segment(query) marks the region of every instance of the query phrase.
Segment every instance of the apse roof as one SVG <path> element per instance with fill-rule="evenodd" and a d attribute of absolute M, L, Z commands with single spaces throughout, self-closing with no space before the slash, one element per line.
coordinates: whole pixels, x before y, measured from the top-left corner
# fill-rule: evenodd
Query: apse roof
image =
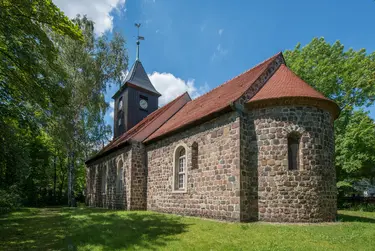
<path fill-rule="evenodd" d="M 151 141 L 175 131 L 197 123 L 205 118 L 210 118 L 214 114 L 230 108 L 231 104 L 236 101 L 252 86 L 262 73 L 267 71 L 270 64 L 279 56 L 283 58 L 281 52 L 256 66 L 203 95 L 189 102 L 178 112 L 157 130 L 146 139 L 145 142 Z M 276 71 L 257 92 L 254 96 L 250 98 L 249 103 L 261 100 L 269 100 L 284 97 L 284 98 L 293 97 L 313 99 L 315 103 L 324 102 L 326 106 L 330 107 L 333 112 L 335 119 L 339 113 L 339 109 L 336 103 L 329 99 L 309 85 L 293 73 L 285 64 L 283 59 L 282 63 Z"/>

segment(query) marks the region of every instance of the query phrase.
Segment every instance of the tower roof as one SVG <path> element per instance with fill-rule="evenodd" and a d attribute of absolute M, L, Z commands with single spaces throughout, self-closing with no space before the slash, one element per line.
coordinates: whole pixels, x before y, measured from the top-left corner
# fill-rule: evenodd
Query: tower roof
<path fill-rule="evenodd" d="M 113 98 L 114 98 L 127 86 L 133 86 L 133 87 L 142 89 L 153 94 L 156 94 L 157 96 L 161 96 L 161 95 L 155 88 L 152 84 L 141 62 L 142 61 L 136 60 L 131 69 L 125 78 L 124 83 L 118 91 L 114 94 Z"/>

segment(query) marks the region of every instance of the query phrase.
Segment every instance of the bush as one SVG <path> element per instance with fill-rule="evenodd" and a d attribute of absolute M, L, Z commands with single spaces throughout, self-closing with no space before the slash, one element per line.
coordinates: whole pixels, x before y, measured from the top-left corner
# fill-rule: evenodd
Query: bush
<path fill-rule="evenodd" d="M 16 187 L 13 186 L 8 189 L 10 190 L 4 190 L 0 189 L 0 214 L 6 213 L 13 210 L 17 209 L 22 205 L 22 201 L 21 197 L 18 192 Z"/>
<path fill-rule="evenodd" d="M 365 203 L 361 204 L 360 204 L 350 207 L 349 209 L 351 210 L 367 212 L 375 212 L 375 204 Z"/>

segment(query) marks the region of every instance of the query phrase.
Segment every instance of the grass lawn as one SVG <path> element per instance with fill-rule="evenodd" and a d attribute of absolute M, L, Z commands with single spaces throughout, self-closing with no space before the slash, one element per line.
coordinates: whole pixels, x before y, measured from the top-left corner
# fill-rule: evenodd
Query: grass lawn
<path fill-rule="evenodd" d="M 99 209 L 77 208 L 73 209 L 65 208 L 52 208 L 38 209 L 30 208 L 0 216 L 0 250 L 134 250 L 295 250 L 375 250 L 375 213 L 371 213 L 348 211 L 339 211 L 339 223 L 301 225 L 258 223 L 227 223 L 188 217 L 184 217 L 140 211 L 111 211 Z"/>

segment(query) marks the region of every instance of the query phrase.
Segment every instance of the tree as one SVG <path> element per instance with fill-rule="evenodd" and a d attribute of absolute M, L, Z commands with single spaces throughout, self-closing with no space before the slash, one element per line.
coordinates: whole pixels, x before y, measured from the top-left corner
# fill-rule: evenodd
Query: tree
<path fill-rule="evenodd" d="M 127 56 L 125 48 L 125 40 L 117 33 L 110 39 L 105 36 L 94 37 L 94 23 L 85 17 L 78 17 L 71 22 L 50 0 L 2 0 L 0 4 L 0 88 L 0 192 L 6 200 L 0 199 L 0 212 L 2 206 L 20 204 L 7 201 L 13 198 L 20 199 L 24 205 L 34 206 L 51 203 L 61 203 L 65 196 L 69 198 L 69 204 L 74 206 L 75 190 L 83 191 L 85 172 L 84 161 L 108 136 L 111 130 L 103 118 L 108 105 L 103 98 L 107 85 L 120 83 L 122 74 L 127 69 Z"/>
<path fill-rule="evenodd" d="M 350 119 L 348 124 L 343 132 L 336 139 L 336 166 L 339 167 L 338 172 L 338 176 L 341 181 L 349 177 L 352 179 L 357 180 L 363 178 L 369 178 L 371 181 L 375 176 L 375 121 L 367 115 L 369 114 L 360 110 L 358 111 L 354 111 L 352 116 Z"/>
<path fill-rule="evenodd" d="M 121 35 L 116 33 L 110 41 L 105 35 L 99 37 L 95 37 L 94 32 L 94 23 L 85 17 L 78 16 L 73 21 L 81 30 L 84 37 L 84 43 L 80 43 L 65 36 L 53 33 L 52 35 L 59 46 L 59 64 L 63 66 L 64 70 L 68 75 L 67 79 L 64 83 L 64 90 L 67 94 L 66 99 L 66 105 L 60 107 L 56 115 L 56 119 L 51 126 L 57 138 L 64 139 L 61 143 L 67 158 L 68 168 L 68 203 L 71 207 L 75 205 L 75 195 L 74 188 L 78 186 L 81 190 L 84 186 L 85 168 L 84 162 L 92 153 L 93 148 L 101 143 L 110 131 L 110 127 L 104 126 L 104 115 L 108 105 L 104 99 L 104 94 L 108 85 L 113 84 L 120 84 L 122 80 L 122 73 L 127 69 L 128 63 L 127 53 L 125 49 L 125 40 Z M 74 176 L 80 174 L 78 178 Z M 80 181 L 79 185 L 75 181 Z"/>
<path fill-rule="evenodd" d="M 41 128 L 50 120 L 49 116 L 64 100 L 64 91 L 60 84 L 64 81 L 66 75 L 62 68 L 57 64 L 58 50 L 48 33 L 52 31 L 78 41 L 83 39 L 79 29 L 49 0 L 1 0 L 0 5 L 0 128 L 0 189 L 15 191 L 22 194 L 26 203 L 31 201 L 31 195 L 38 198 L 32 191 L 39 193 L 43 191 L 41 187 L 47 184 L 46 175 L 48 167 L 50 154 L 46 138 Z M 60 83 L 53 81 L 58 76 Z"/>
<path fill-rule="evenodd" d="M 368 115 L 360 109 L 374 104 L 375 98 L 375 53 L 368 54 L 365 49 L 356 51 L 352 49 L 345 50 L 343 45 L 338 41 L 331 45 L 322 38 L 314 38 L 310 43 L 303 47 L 299 44 L 292 50 L 287 50 L 284 54 L 288 66 L 299 76 L 308 83 L 328 97 L 334 100 L 341 107 L 341 113 L 339 118 L 335 121 L 336 147 L 336 166 L 338 173 L 338 180 L 350 179 L 357 179 L 369 176 L 375 165 L 375 159 L 373 155 L 375 143 L 374 122 Z"/>
<path fill-rule="evenodd" d="M 56 60 L 58 55 L 58 51 L 54 43 L 48 35 L 47 31 L 52 31 L 75 40 L 82 40 L 82 35 L 78 27 L 71 22 L 50 0 L 2 0 L 0 4 L 0 17 L 2 21 L 0 24 L 0 97 L 1 103 L 0 116 L 18 116 L 29 120 L 35 122 L 38 117 L 31 111 L 39 110 L 44 113 L 60 100 L 62 89 L 59 84 L 50 79 L 57 74 L 63 79 L 64 73 Z"/>

